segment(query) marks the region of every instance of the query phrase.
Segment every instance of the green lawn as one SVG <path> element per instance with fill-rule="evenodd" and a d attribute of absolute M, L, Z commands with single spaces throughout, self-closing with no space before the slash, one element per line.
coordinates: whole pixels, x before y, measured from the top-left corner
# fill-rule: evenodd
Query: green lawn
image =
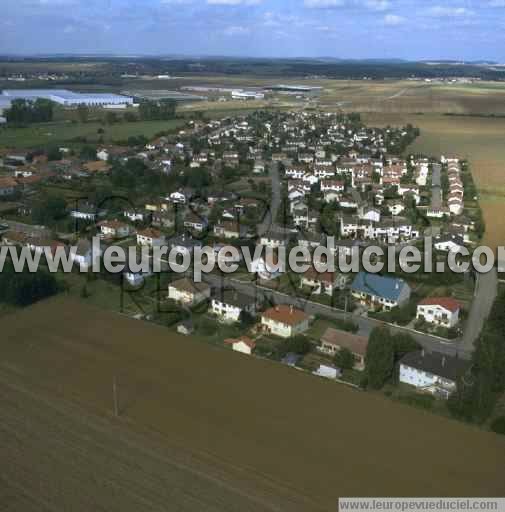
<path fill-rule="evenodd" d="M 142 121 L 130 123 L 123 122 L 111 125 L 103 125 L 97 122 L 81 123 L 75 123 L 64 121 L 35 124 L 27 127 L 19 128 L 8 127 L 0 129 L 0 147 L 19 148 L 25 148 L 55 144 L 67 144 L 77 137 L 85 137 L 88 143 L 97 143 L 100 136 L 97 132 L 100 127 L 106 132 L 102 135 L 104 142 L 124 140 L 131 136 L 144 135 L 149 138 L 153 137 L 156 133 L 175 129 L 185 124 L 185 119 L 165 121 Z"/>

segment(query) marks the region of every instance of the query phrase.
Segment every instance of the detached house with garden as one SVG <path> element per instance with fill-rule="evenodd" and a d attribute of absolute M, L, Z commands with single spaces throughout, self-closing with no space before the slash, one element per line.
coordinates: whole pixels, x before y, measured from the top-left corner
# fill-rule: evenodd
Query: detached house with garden
<path fill-rule="evenodd" d="M 403 279 L 382 276 L 359 271 L 351 286 L 351 295 L 363 305 L 367 306 L 371 309 L 382 309 L 387 311 L 405 304 L 409 301 L 411 293 L 411 288 Z"/>
<path fill-rule="evenodd" d="M 262 313 L 261 320 L 261 326 L 264 332 L 284 338 L 288 338 L 305 332 L 309 327 L 309 316 L 302 311 L 297 309 L 292 306 L 284 305 L 280 305 L 271 308 Z"/>

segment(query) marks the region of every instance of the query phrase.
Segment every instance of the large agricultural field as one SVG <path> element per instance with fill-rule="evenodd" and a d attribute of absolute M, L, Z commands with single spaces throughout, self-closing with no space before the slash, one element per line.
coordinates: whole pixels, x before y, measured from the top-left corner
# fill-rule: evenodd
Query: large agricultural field
<path fill-rule="evenodd" d="M 144 121 L 131 123 L 127 122 L 109 125 L 105 125 L 97 122 L 81 123 L 73 123 L 69 121 L 60 121 L 49 123 L 34 124 L 28 127 L 0 129 L 0 147 L 6 147 L 29 148 L 72 143 L 78 138 L 85 138 L 88 143 L 98 143 L 99 139 L 106 143 L 125 140 L 129 137 L 143 135 L 149 138 L 164 130 L 171 130 L 183 124 L 185 120 L 172 120 L 170 121 Z M 97 133 L 100 128 L 104 133 Z"/>
<path fill-rule="evenodd" d="M 91 510 L 272 511 L 276 510 L 335 511 L 337 497 L 366 495 L 463 496 L 502 496 L 505 440 L 496 435 L 371 394 L 359 392 L 273 363 L 241 355 L 170 333 L 164 328 L 137 321 L 62 296 L 2 317 L 0 377 L 0 454 L 4 462 L 0 476 L 0 499 L 4 510 Z M 119 417 L 114 417 L 112 383 L 117 382 Z"/>

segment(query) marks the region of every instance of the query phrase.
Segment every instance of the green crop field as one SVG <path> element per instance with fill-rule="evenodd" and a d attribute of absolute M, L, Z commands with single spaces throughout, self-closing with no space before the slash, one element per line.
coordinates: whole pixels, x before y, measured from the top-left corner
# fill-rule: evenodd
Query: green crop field
<path fill-rule="evenodd" d="M 185 120 L 173 120 L 169 121 L 144 121 L 129 123 L 124 122 L 110 125 L 101 124 L 97 122 L 81 123 L 74 123 L 67 121 L 48 123 L 34 124 L 28 127 L 18 128 L 0 128 L 0 147 L 27 148 L 56 144 L 60 145 L 71 142 L 78 137 L 84 137 L 89 143 L 97 143 L 101 135 L 105 142 L 124 140 L 131 136 L 144 135 L 149 138 L 162 131 L 174 129 L 185 124 Z M 100 127 L 105 131 L 102 135 L 98 133 Z"/>

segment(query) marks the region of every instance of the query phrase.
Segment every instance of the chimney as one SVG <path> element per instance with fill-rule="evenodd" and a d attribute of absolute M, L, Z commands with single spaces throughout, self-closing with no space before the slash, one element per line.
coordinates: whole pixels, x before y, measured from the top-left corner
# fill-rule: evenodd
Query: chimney
<path fill-rule="evenodd" d="M 446 362 L 446 358 L 444 355 L 442 358 L 442 367 L 445 367 Z"/>
<path fill-rule="evenodd" d="M 279 307 L 277 304 L 275 307 L 275 311 L 279 311 Z"/>
<path fill-rule="evenodd" d="M 294 314 L 293 313 L 294 310 L 293 305 L 290 305 L 290 314 Z"/>
<path fill-rule="evenodd" d="M 424 347 L 421 351 L 421 357 L 424 358 L 425 354 L 425 352 Z"/>

